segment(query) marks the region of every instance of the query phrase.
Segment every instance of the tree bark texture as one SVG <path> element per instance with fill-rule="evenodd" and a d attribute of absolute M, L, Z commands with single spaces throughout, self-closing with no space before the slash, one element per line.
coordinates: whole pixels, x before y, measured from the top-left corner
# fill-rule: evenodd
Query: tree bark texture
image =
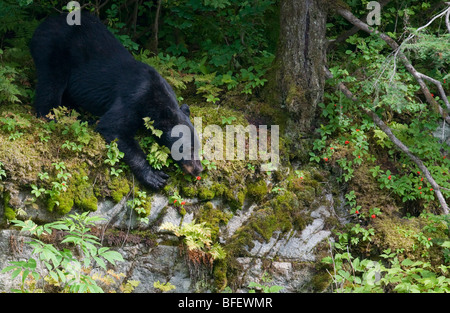
<path fill-rule="evenodd" d="M 280 42 L 278 54 L 278 73 L 277 77 L 282 105 L 291 115 L 297 130 L 304 133 L 310 132 L 313 125 L 317 104 L 323 100 L 324 78 L 323 68 L 326 58 L 326 11 L 325 0 L 281 0 L 280 7 Z"/>

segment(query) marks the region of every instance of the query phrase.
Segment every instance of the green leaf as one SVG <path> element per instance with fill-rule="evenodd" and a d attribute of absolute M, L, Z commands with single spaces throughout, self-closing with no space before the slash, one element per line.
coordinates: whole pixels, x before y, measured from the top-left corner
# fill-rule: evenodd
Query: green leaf
<path fill-rule="evenodd" d="M 32 272 L 31 274 L 36 282 L 37 281 L 38 281 L 40 277 L 39 273 L 36 272 Z"/>
<path fill-rule="evenodd" d="M 64 273 L 59 269 L 56 269 L 56 271 L 59 277 L 59 280 L 64 283 L 66 282 L 66 277 Z"/>
<path fill-rule="evenodd" d="M 23 269 L 19 268 L 17 269 L 13 272 L 11 276 L 11 280 L 13 280 L 23 271 L 21 270 Z"/>
<path fill-rule="evenodd" d="M 30 258 L 27 263 L 28 268 L 29 268 L 33 270 L 36 268 L 36 260 L 34 258 Z"/>
<path fill-rule="evenodd" d="M 106 265 L 104 261 L 100 258 L 96 257 L 93 257 L 95 261 L 96 261 L 99 266 L 106 270 Z"/>
<path fill-rule="evenodd" d="M 115 261 L 119 261 L 123 262 L 124 260 L 121 254 L 115 251 L 106 251 L 102 253 L 101 256 L 106 259 L 106 260 L 114 265 L 115 265 Z"/>
<path fill-rule="evenodd" d="M 24 284 L 27 277 L 30 271 L 27 269 L 23 271 L 22 276 L 22 284 Z"/>
<path fill-rule="evenodd" d="M 406 260 L 402 261 L 401 265 L 406 266 L 410 266 L 414 264 L 414 262 L 409 259 L 404 259 Z"/>
<path fill-rule="evenodd" d="M 13 265 L 6 267 L 3 269 L 2 270 L 0 273 L 2 273 L 2 274 L 17 268 L 17 266 Z"/>
<path fill-rule="evenodd" d="M 59 277 L 58 277 L 57 273 L 56 273 L 52 271 L 49 273 L 52 278 L 56 281 L 59 281 Z"/>

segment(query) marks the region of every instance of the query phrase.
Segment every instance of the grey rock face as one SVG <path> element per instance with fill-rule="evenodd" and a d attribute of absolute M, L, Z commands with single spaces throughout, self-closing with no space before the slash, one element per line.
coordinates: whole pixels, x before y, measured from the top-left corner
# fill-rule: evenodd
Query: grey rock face
<path fill-rule="evenodd" d="M 164 195 L 155 194 L 152 199 L 152 206 L 148 226 L 138 223 L 134 214 L 126 205 L 127 198 L 116 204 L 108 200 L 99 202 L 97 211 L 90 214 L 104 218 L 100 226 L 106 228 L 117 228 L 125 231 L 137 228 L 150 231 L 156 235 L 156 245 L 150 246 L 142 244 L 127 244 L 114 248 L 123 255 L 125 262 L 119 262 L 114 269 L 116 273 L 124 273 L 127 280 L 136 280 L 141 282 L 134 292 L 159 292 L 153 286 L 153 282 L 170 283 L 176 287 L 172 292 L 214 291 L 212 284 L 212 271 L 206 270 L 200 275 L 194 275 L 195 270 L 180 249 L 178 238 L 158 230 L 159 225 L 164 222 L 170 222 L 176 225 L 193 222 L 196 212 L 189 212 L 183 217 L 179 214 L 177 208 L 172 207 Z M 293 230 L 283 233 L 276 231 L 267 243 L 255 240 L 251 248 L 247 247 L 248 256 L 235 258 L 242 269 L 239 275 L 239 285 L 235 291 L 247 292 L 249 282 L 262 282 L 283 287 L 282 292 L 311 292 L 311 280 L 314 274 L 313 262 L 317 262 L 317 248 L 319 244 L 325 242 L 331 233 L 325 226 L 325 220 L 331 216 L 336 216 L 331 195 L 324 195 L 324 202 L 329 204 L 320 206 L 310 213 L 310 223 L 301 231 Z M 8 228 L 7 224 L 0 231 L 0 269 L 7 267 L 12 260 L 27 260 L 31 256 L 32 248 L 25 243 L 30 240 L 24 234 Z M 220 228 L 219 240 L 223 245 L 234 235 L 239 228 L 245 225 L 257 210 L 257 205 L 249 203 L 244 209 L 236 211 L 228 223 Z M 28 217 L 45 224 L 59 217 L 43 210 L 37 210 L 24 202 L 21 206 Z M 0 291 L 8 291 L 18 283 L 18 277 L 14 282 L 10 282 L 10 273 L 0 274 Z M 4 209 L 0 203 L 0 213 L 3 219 Z M 27 196 L 19 195 L 23 201 Z M 270 276 L 270 283 L 266 280 L 266 276 Z"/>

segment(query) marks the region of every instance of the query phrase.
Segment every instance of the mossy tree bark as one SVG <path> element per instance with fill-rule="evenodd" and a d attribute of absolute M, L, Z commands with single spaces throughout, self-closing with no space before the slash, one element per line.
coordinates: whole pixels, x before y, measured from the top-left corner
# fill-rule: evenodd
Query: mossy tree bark
<path fill-rule="evenodd" d="M 326 57 L 326 0 L 280 0 L 280 31 L 279 48 L 277 58 L 277 80 L 279 93 L 279 100 L 283 109 L 287 110 L 291 118 L 289 129 L 299 134 L 309 134 L 313 128 L 317 104 L 322 101 L 325 80 L 323 68 Z"/>

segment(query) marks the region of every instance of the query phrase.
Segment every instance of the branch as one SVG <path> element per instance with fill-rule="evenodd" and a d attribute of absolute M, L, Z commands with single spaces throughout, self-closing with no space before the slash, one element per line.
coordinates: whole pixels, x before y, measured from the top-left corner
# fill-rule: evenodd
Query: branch
<path fill-rule="evenodd" d="M 162 0 L 159 0 L 158 3 L 156 13 L 153 30 L 154 38 L 153 47 L 152 51 L 156 54 L 158 54 L 158 36 L 159 22 Z"/>
<path fill-rule="evenodd" d="M 330 40 L 328 44 L 327 50 L 329 50 L 334 49 L 337 45 L 346 40 L 350 37 L 355 34 L 360 30 L 357 26 L 353 26 L 352 28 L 348 30 L 343 33 L 337 38 L 334 40 Z M 382 8 L 392 1 L 393 0 L 382 0 L 384 1 L 379 1 L 380 5 L 380 8 Z M 362 18 L 362 21 L 366 22 L 367 20 L 368 14 Z"/>
<path fill-rule="evenodd" d="M 450 34 L 450 9 L 448 10 L 447 11 L 445 19 L 446 25 L 449 32 Z M 447 3 L 450 7 L 450 2 L 446 2 L 446 5 Z"/>
<path fill-rule="evenodd" d="M 404 144 L 394 135 L 392 131 L 378 116 L 374 111 L 368 109 L 361 105 L 357 106 L 371 118 L 375 123 L 389 138 L 397 147 L 400 150 L 406 154 L 420 169 L 432 187 L 441 205 L 444 214 L 449 214 L 449 208 L 443 195 L 441 191 L 442 188 L 436 183 L 428 169 L 423 162 L 410 151 L 408 147 Z M 342 82 L 338 84 L 338 87 L 343 94 L 354 102 L 359 102 L 358 98 L 357 98 Z M 325 72 L 325 76 L 330 79 L 334 77 L 328 68 L 324 67 Z"/>
<path fill-rule="evenodd" d="M 339 6 L 336 11 L 342 16 L 360 29 L 368 33 L 375 33 L 389 45 L 395 52 L 406 68 L 419 84 L 422 91 L 428 103 L 438 112 L 439 112 L 446 122 L 450 125 L 450 117 L 432 96 L 426 84 L 423 79 L 424 75 L 416 70 L 401 50 L 399 45 L 392 38 L 387 35 L 372 28 L 368 25 L 357 18 L 348 10 Z M 449 103 L 444 91 L 442 98 L 447 100 L 447 103 Z M 436 81 L 439 85 L 442 89 L 440 82 Z M 446 10 L 450 11 L 450 7 Z M 442 13 L 438 15 L 442 17 Z"/>

